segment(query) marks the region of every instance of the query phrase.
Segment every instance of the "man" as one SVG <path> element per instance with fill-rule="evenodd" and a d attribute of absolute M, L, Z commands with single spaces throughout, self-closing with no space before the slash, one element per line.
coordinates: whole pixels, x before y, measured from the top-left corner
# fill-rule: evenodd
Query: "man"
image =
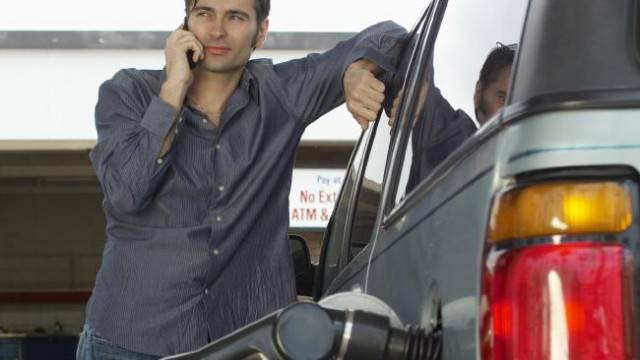
<path fill-rule="evenodd" d="M 429 175 L 434 168 L 476 131 L 476 126 L 470 116 L 462 110 L 455 110 L 443 96 L 440 91 L 433 83 L 433 71 L 430 72 L 428 83 L 424 83 L 418 98 L 419 110 L 415 111 L 416 116 L 414 120 L 411 138 L 413 158 L 406 190 L 407 194 L 424 179 Z M 474 105 L 477 122 L 483 124 L 493 117 L 504 105 L 510 79 L 512 66 L 515 57 L 516 45 L 505 46 L 499 43 L 488 55 L 482 67 L 474 92 Z"/>
<path fill-rule="evenodd" d="M 165 50 L 166 68 L 162 71 L 123 70 L 101 86 L 95 115 L 99 141 L 90 156 L 105 195 L 103 204 L 107 220 L 107 237 L 102 262 L 87 309 L 86 323 L 78 349 L 79 359 L 147 359 L 194 350 L 295 300 L 295 285 L 288 241 L 288 198 L 295 152 L 306 125 L 358 93 L 351 106 L 364 112 L 378 112 L 375 100 L 382 96 L 385 87 L 373 75 L 392 71 L 405 31 L 392 23 L 383 23 L 370 28 L 325 53 L 275 65 L 268 61 L 248 61 L 253 50 L 263 45 L 268 29 L 269 0 L 185 0 L 187 32 L 182 26 L 169 36 Z M 354 88 L 352 77 L 367 77 L 369 86 Z M 187 57 L 198 63 L 191 71 Z M 348 67 L 351 75 L 342 77 Z"/>
<path fill-rule="evenodd" d="M 476 84 L 474 95 L 475 114 L 477 120 L 481 125 L 485 123 L 497 113 L 504 105 L 511 76 L 512 66 L 515 56 L 515 52 L 518 47 L 514 44 L 506 46 L 499 43 L 490 53 L 485 61 L 481 70 L 479 78 Z"/>

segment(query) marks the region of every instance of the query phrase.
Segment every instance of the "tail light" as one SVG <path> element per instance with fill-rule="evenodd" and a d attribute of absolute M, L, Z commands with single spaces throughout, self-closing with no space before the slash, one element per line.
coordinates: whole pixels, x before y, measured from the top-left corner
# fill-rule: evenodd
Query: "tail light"
<path fill-rule="evenodd" d="M 521 359 L 635 359 L 635 333 L 633 256 L 619 236 L 631 227 L 634 218 L 631 191 L 632 183 L 604 182 L 565 182 L 541 184 L 510 190 L 497 197 L 493 205 L 483 266 L 480 335 L 482 358 L 486 360 Z"/>

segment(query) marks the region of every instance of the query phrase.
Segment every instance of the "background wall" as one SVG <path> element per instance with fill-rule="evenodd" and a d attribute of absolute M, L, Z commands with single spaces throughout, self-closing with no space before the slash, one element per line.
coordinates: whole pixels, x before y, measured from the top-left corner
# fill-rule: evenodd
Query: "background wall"
<path fill-rule="evenodd" d="M 6 0 L 0 3 L 0 30 L 106 30 L 169 31 L 175 29 L 182 21 L 184 14 L 184 2 L 180 0 L 138 0 L 134 1 L 126 0 L 33 0 L 26 2 Z M 394 1 L 344 0 L 273 0 L 271 4 L 270 31 L 344 32 L 356 32 L 378 21 L 390 19 L 409 27 L 417 20 L 417 16 L 426 6 L 427 0 L 400 0 Z"/>
<path fill-rule="evenodd" d="M 96 139 L 93 123 L 93 110 L 97 97 L 97 86 L 121 68 L 161 68 L 164 63 L 162 50 L 101 50 L 97 49 L 79 50 L 51 49 L 4 49 L 0 46 L 0 101 L 5 106 L 0 106 L 0 139 Z M 15 1 L 0 2 L 0 32 L 23 31 L 171 31 L 180 24 L 184 15 L 182 0 L 161 1 L 89 0 L 85 1 L 71 0 L 35 0 L 27 3 Z M 356 32 L 376 22 L 391 18 L 409 29 L 417 19 L 417 14 L 427 5 L 425 0 L 378 1 L 356 0 L 343 1 L 331 0 L 317 1 L 273 0 L 269 27 L 272 33 L 287 32 Z M 359 128 L 342 107 L 310 127 L 303 141 L 354 141 L 359 134 Z M 323 49 L 257 51 L 253 57 L 271 57 L 276 62 L 302 56 L 309 52 Z M 4 37 L 0 34 L 0 45 Z"/>

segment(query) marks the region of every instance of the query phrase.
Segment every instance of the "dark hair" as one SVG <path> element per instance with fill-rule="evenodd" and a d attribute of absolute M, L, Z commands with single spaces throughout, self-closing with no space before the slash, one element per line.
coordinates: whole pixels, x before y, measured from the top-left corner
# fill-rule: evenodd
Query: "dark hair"
<path fill-rule="evenodd" d="M 497 80 L 502 70 L 513 64 L 517 48 L 517 44 L 505 45 L 499 43 L 495 48 L 494 47 L 487 57 L 483 65 L 480 73 L 479 80 L 483 89 Z"/>
<path fill-rule="evenodd" d="M 257 16 L 257 20 L 258 24 L 259 24 L 268 17 L 270 10 L 270 0 L 254 0 L 254 4 Z M 185 0 L 185 12 L 188 17 L 190 10 L 194 8 L 197 4 L 199 0 Z"/>

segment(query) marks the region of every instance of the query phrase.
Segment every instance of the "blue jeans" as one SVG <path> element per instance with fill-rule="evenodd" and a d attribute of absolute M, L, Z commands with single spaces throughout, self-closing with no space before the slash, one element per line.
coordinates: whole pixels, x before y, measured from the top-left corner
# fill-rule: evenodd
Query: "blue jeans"
<path fill-rule="evenodd" d="M 80 337 L 76 354 L 76 360 L 156 360 L 161 357 L 143 354 L 127 350 L 97 335 L 94 330 L 85 324 Z"/>

